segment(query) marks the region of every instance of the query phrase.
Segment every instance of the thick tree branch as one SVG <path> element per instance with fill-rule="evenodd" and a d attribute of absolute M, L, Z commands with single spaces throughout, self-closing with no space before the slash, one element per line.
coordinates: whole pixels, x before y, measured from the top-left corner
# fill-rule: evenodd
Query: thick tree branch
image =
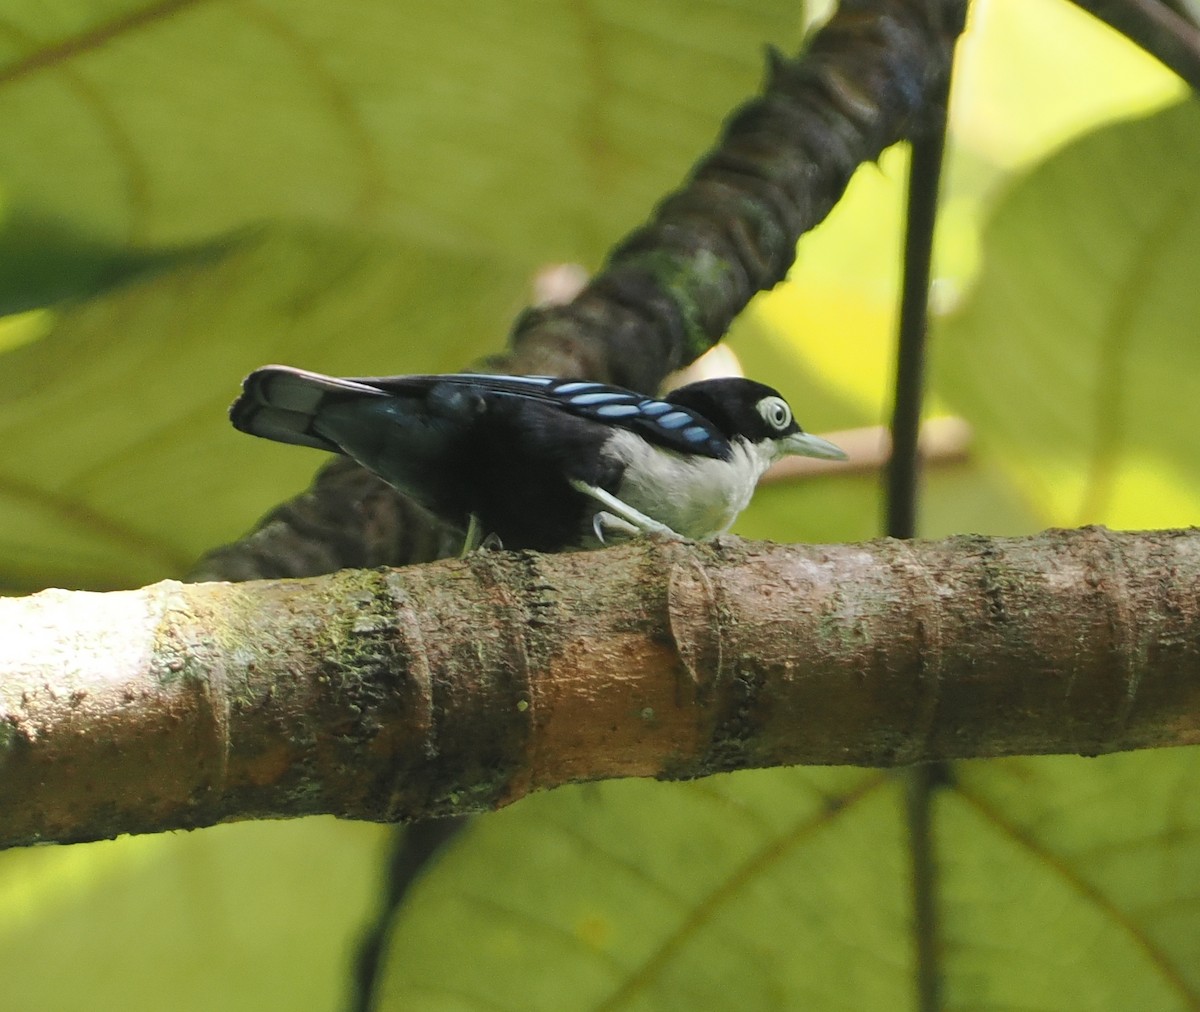
<path fill-rule="evenodd" d="M 908 135 L 928 94 L 948 72 L 950 53 L 965 20 L 966 0 L 846 0 L 795 60 L 772 53 L 764 93 L 733 112 L 716 146 L 693 171 L 685 185 L 662 201 L 648 222 L 619 244 L 600 273 L 569 304 L 531 309 L 515 324 L 511 352 L 485 363 L 494 370 L 588 377 L 650 391 L 669 373 L 713 345 L 754 294 L 780 282 L 794 260 L 796 239 L 823 219 L 843 192 L 855 168 Z M 199 562 L 190 578 L 200 580 L 312 575 L 352 566 L 397 565 L 443 557 L 456 539 L 392 490 L 350 462 L 328 464 L 307 492 L 278 508 L 242 541 L 217 549 Z"/>
<path fill-rule="evenodd" d="M 326 813 L 371 820 L 408 820 L 490 808 L 565 782 L 629 776 L 688 778 L 725 770 L 805 762 L 893 766 L 929 760 L 1022 753 L 1109 751 L 1200 742 L 1200 531 L 1123 534 L 1094 528 L 1021 539 L 955 538 L 942 542 L 786 547 L 727 539 L 707 545 L 654 542 L 587 554 L 477 553 L 465 560 L 394 571 L 349 571 L 321 579 L 244 584 L 164 585 L 110 595 L 56 592 L 0 602 L 0 844 L 83 840 L 250 818 Z"/>

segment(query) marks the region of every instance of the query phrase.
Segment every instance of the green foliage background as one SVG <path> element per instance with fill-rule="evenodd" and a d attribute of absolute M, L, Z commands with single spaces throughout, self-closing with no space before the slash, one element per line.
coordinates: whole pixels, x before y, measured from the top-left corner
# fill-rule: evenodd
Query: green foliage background
<path fill-rule="evenodd" d="M 402 5 L 379 1 L 218 4 L 61 1 L 52 5 L 8 2 L 0 15 L 0 417 L 0 586 L 14 594 L 53 585 L 106 590 L 179 575 L 200 551 L 241 534 L 260 512 L 304 486 L 317 456 L 239 437 L 223 420 L 242 373 L 268 360 L 351 374 L 452 369 L 498 347 L 539 266 L 566 259 L 593 267 L 710 142 L 724 113 L 757 85 L 764 41 L 792 49 L 802 35 L 793 4 L 781 0 Z M 922 510 L 924 532 L 1028 533 L 1050 524 L 1181 525 L 1194 521 L 1200 489 L 1196 263 L 1200 261 L 1200 113 L 1163 70 L 1062 2 L 977 3 L 955 87 L 948 191 L 941 225 L 931 411 L 964 415 L 977 432 L 971 461 L 928 474 Z M 686 785 L 627 782 L 557 790 L 478 821 L 417 889 L 390 941 L 382 1007 L 426 1010 L 904 1008 L 913 1004 L 912 904 L 902 782 L 874 771 L 795 769 L 737 774 Z M 934 808 L 947 1005 L 974 1008 L 1184 1009 L 1200 1006 L 1200 801 L 1195 750 L 961 764 Z M 329 1009 L 342 1003 L 357 934 L 377 903 L 388 829 L 316 819 L 0 854 L 0 973 L 4 1005 L 15 1008 Z M 895 150 L 861 171 L 829 221 L 803 242 L 791 281 L 756 302 L 730 337 L 748 372 L 781 387 L 813 430 L 872 424 L 886 415 L 905 155 Z M 779 540 L 854 540 L 878 532 L 877 480 L 854 476 L 762 490 L 739 532 Z"/>

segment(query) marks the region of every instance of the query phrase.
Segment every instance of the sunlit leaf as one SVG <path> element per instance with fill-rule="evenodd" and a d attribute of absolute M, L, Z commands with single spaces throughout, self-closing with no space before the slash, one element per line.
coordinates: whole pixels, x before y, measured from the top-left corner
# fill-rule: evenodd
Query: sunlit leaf
<path fill-rule="evenodd" d="M 1159 753 L 1129 754 L 1094 760 L 1066 757 L 959 764 L 957 787 L 938 796 L 938 856 L 944 877 L 945 963 L 948 1007 L 1084 1010 L 1140 1008 L 1168 1010 L 1194 1008 L 1200 982 L 1200 797 L 1194 788 L 1200 769 L 1200 750 L 1190 749 Z"/>
<path fill-rule="evenodd" d="M 761 80 L 764 42 L 792 47 L 799 39 L 801 10 L 782 0 L 671 0 L 513 5 L 471 0 L 453 6 L 361 0 L 349 5 L 287 0 L 232 5 L 75 2 L 7 5 L 0 69 L 0 176 L 16 204 L 104 239 L 147 245 L 194 243 L 263 219 L 307 220 L 377 230 L 513 259 L 528 270 L 549 259 L 583 260 L 594 266 L 609 245 L 644 215 L 665 187 L 676 184 L 716 132 L 726 111 Z"/>
<path fill-rule="evenodd" d="M 865 771 L 796 769 L 718 777 L 689 786 L 638 781 L 559 790 L 480 821 L 419 888 L 391 940 L 383 1007 L 437 1010 L 500 1009 L 553 1012 L 564 1008 L 660 1010 L 872 1007 L 902 1008 L 910 991 L 911 953 L 906 937 L 907 888 L 897 783 L 885 775 Z"/>
<path fill-rule="evenodd" d="M 992 163 L 1012 168 L 1034 162 L 1049 150 L 1115 117 L 1143 115 L 1186 94 L 1185 84 L 1151 56 L 1129 43 L 1078 5 L 1052 0 L 979 0 L 971 5 L 972 30 L 963 39 L 952 103 L 956 142 Z"/>
<path fill-rule="evenodd" d="M 352 961 L 351 941 L 377 903 L 380 856 L 388 830 L 377 826 L 312 819 L 291 823 L 250 823 L 187 834 L 165 834 L 69 848 L 37 848 L 0 853 L 0 943 L 4 1007 L 23 1010 L 172 1008 L 185 1012 L 334 1009 L 344 1005 Z"/>
<path fill-rule="evenodd" d="M 937 391 L 974 424 L 981 444 L 998 454 L 1049 523 L 1068 525 L 1102 521 L 1125 528 L 1188 525 L 1200 510 L 1200 446 L 1193 434 L 1200 428 L 1200 348 L 1195 339 L 1200 312 L 1200 287 L 1195 284 L 1195 264 L 1200 261 L 1200 197 L 1194 169 L 1200 158 L 1200 107 L 1189 101 L 1145 119 L 1109 126 L 1067 147 L 1020 182 L 996 208 L 984 240 L 984 268 L 978 286 L 960 314 L 947 321 L 938 338 Z"/>
<path fill-rule="evenodd" d="M 298 492 L 325 458 L 319 453 L 295 452 L 237 434 L 229 425 L 225 413 L 247 371 L 268 361 L 279 361 L 342 374 L 450 370 L 464 366 L 481 345 L 495 347 L 523 293 L 523 280 L 477 258 L 375 240 L 366 241 L 326 230 L 276 227 L 249 234 L 197 263 L 176 267 L 57 312 L 51 333 L 0 357 L 0 585 L 131 586 L 182 573 L 204 549 L 236 537 L 281 497 Z M 463 276 L 472 277 L 472 298 L 462 298 Z"/>

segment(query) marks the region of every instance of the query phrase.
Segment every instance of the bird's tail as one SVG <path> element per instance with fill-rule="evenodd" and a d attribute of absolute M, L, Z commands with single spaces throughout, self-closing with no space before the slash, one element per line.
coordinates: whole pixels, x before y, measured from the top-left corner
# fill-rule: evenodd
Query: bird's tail
<path fill-rule="evenodd" d="M 335 452 L 342 452 L 341 448 L 318 432 L 314 424 L 319 413 L 332 402 L 365 396 L 372 397 L 385 396 L 378 388 L 361 383 L 285 366 L 269 365 L 255 370 L 244 380 L 242 393 L 230 408 L 230 420 L 237 430 L 268 439 Z"/>

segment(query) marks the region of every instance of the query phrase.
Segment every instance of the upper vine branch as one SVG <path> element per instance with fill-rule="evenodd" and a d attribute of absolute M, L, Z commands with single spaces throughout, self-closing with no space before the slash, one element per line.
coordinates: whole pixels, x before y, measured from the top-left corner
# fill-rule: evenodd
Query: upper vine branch
<path fill-rule="evenodd" d="M 716 342 L 757 291 L 768 290 L 784 278 L 794 259 L 797 238 L 823 220 L 839 199 L 856 167 L 910 134 L 929 96 L 948 73 L 952 48 L 965 20 L 964 2 L 848 0 L 795 59 L 770 51 L 764 92 L 732 113 L 716 146 L 699 163 L 686 183 L 659 204 L 649 221 L 617 244 L 604 268 L 572 303 L 530 310 L 518 321 L 512 339 L 516 357 L 567 347 L 562 368 L 638 389 L 652 391 L 667 373 L 693 360 Z"/>

